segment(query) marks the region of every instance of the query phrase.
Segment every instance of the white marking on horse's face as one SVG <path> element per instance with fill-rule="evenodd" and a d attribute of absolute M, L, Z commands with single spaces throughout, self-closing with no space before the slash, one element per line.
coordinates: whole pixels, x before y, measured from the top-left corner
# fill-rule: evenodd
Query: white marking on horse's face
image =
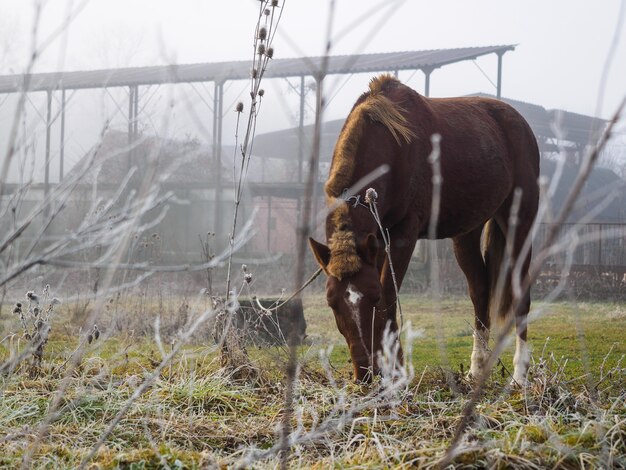
<path fill-rule="evenodd" d="M 346 289 L 347 296 L 346 303 L 349 307 L 352 318 L 357 328 L 357 329 L 361 344 L 365 352 L 370 356 L 371 353 L 369 352 L 365 343 L 365 339 L 363 336 L 363 332 L 361 322 L 360 312 L 358 307 L 363 295 L 353 284 L 349 283 Z"/>
<path fill-rule="evenodd" d="M 363 296 L 364 295 L 360 292 L 350 283 L 347 288 L 346 291 L 348 294 L 347 302 L 353 307 L 357 307 L 359 303 Z"/>

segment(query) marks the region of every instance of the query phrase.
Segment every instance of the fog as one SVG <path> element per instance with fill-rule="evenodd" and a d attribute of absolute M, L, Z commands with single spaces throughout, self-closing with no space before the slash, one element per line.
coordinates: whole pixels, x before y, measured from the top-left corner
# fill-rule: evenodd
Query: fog
<path fill-rule="evenodd" d="M 507 44 L 518 44 L 516 51 L 505 56 L 503 93 L 508 97 L 585 114 L 595 114 L 597 107 L 598 89 L 606 56 L 618 20 L 619 0 L 609 0 L 599 4 L 578 0 L 503 2 L 495 0 L 422 2 L 416 1 L 338 0 L 333 18 L 331 54 L 346 54 Z M 250 59 L 253 29 L 258 2 L 253 0 L 226 2 L 146 0 L 94 0 L 88 1 L 49 0 L 43 3 L 39 44 L 58 29 L 69 9 L 85 4 L 67 30 L 56 37 L 37 62 L 36 71 L 79 70 L 114 67 Z M 276 41 L 276 58 L 323 54 L 330 2 L 287 1 L 284 5 L 284 12 Z M 28 60 L 34 12 L 33 2 L 21 0 L 1 0 L 0 5 L 0 72 L 20 73 Z M 431 91 L 432 96 L 445 96 L 477 91 L 492 91 L 493 87 L 472 63 L 434 72 Z M 600 111 L 605 118 L 624 91 L 623 78 L 626 74 L 626 40 L 621 34 Z M 494 67 L 480 63 L 494 82 Z M 411 83 L 419 88 L 424 84 L 420 75 Z M 351 102 L 358 89 L 348 94 L 347 102 Z"/>
<path fill-rule="evenodd" d="M 620 2 L 615 0 L 594 4 L 584 1 L 532 1 L 513 3 L 494 0 L 422 2 L 405 1 L 337 0 L 331 27 L 331 55 L 509 44 L 518 46 L 503 57 L 503 97 L 604 118 L 609 117 L 625 90 L 626 62 L 626 35 L 619 34 L 610 67 L 604 75 L 606 61 L 620 13 Z M 250 60 L 253 34 L 259 2 L 251 0 L 226 2 L 145 0 L 99 0 L 83 1 L 49 0 L 42 3 L 36 44 L 45 46 L 34 67 L 35 72 L 82 70 L 163 64 Z M 194 137 L 210 143 L 210 111 L 198 98 L 199 91 L 209 103 L 212 84 L 193 90 L 181 86 L 149 91 L 154 95 L 142 118 L 143 131 L 176 138 Z M 323 54 L 331 2 L 286 1 L 283 5 L 283 15 L 275 42 L 276 58 Z M 77 92 L 68 110 L 66 157 L 69 168 L 96 142 L 102 124 L 116 107 L 124 109 L 124 90 L 111 90 L 110 95 L 98 91 Z M 29 62 L 36 3 L 22 0 L 0 0 L 0 74 L 22 73 Z M 495 94 L 496 56 L 490 56 L 437 69 L 431 76 L 430 96 L 452 96 L 481 92 Z M 293 126 L 297 123 L 297 95 L 284 80 L 267 80 L 267 99 L 257 128 L 257 134 Z M 326 120 L 344 118 L 355 99 L 364 89 L 370 75 L 329 77 L 329 102 L 324 115 Z M 0 97 L 0 136 L 4 142 L 11 121 L 13 96 Z M 45 93 L 29 95 L 28 117 L 37 122 L 45 113 Z M 226 92 L 225 107 L 245 98 L 246 82 L 229 83 Z M 422 93 L 425 84 L 422 72 L 400 72 L 400 78 Z M 226 114 L 222 139 L 227 144 L 234 140 L 234 115 Z M 33 124 L 37 150 L 41 150 L 44 126 Z M 172 101 L 177 104 L 164 125 L 163 111 Z M 62 27 L 70 11 L 77 12 L 66 28 Z M 118 115 L 112 122 L 123 128 L 123 116 Z M 199 118 L 190 118 L 189 107 L 194 108 Z M 310 122 L 313 114 L 310 107 L 305 121 Z"/>

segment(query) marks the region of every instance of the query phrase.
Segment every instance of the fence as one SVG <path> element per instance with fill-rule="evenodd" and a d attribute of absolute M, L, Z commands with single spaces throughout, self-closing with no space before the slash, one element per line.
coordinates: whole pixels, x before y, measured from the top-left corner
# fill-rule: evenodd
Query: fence
<path fill-rule="evenodd" d="M 559 227 L 554 251 L 545 261 L 534 289 L 536 294 L 544 294 L 555 288 L 566 273 L 568 292 L 579 297 L 606 297 L 619 299 L 626 298 L 626 224 L 612 223 L 596 223 L 584 224 L 566 223 Z M 466 291 L 465 277 L 456 263 L 451 240 L 441 240 L 435 241 L 419 240 L 405 282 L 405 291 L 420 292 L 426 291 L 430 285 L 430 258 L 431 244 L 436 243 L 441 285 L 443 293 L 458 294 Z M 540 224 L 533 245 L 536 254 L 546 240 L 548 224 Z"/>

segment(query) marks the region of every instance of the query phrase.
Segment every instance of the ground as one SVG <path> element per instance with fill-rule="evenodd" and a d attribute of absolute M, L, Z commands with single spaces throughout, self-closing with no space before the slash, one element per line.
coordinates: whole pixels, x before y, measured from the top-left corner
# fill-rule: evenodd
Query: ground
<path fill-rule="evenodd" d="M 471 304 L 464 298 L 447 298 L 438 303 L 426 297 L 403 297 L 403 322 L 419 332 L 410 352 L 414 371 L 408 385 L 381 398 L 376 392 L 385 384 L 354 385 L 345 345 L 321 294 L 304 298 L 309 344 L 299 347 L 300 370 L 293 424 L 297 432 L 290 467 L 434 467 L 450 443 L 472 387 L 462 377 L 468 369 L 471 346 Z M 454 460 L 455 467 L 538 468 L 550 467 L 585 468 L 626 467 L 626 341 L 626 305 L 607 302 L 536 304 L 528 335 L 533 348 L 530 385 L 523 390 L 508 387 L 513 352 L 509 349 L 494 372 Z M 98 468 L 210 468 L 220 466 L 276 467 L 276 454 L 263 459 L 263 451 L 272 452 L 283 410 L 285 349 L 247 349 L 250 360 L 234 375 L 220 368 L 218 353 L 205 334 L 196 335 L 157 376 L 153 384 L 128 409 L 88 463 Z M 173 346 L 163 337 L 163 353 L 150 333 L 154 318 L 115 328 L 113 322 L 103 327 L 102 337 L 91 344 L 87 357 L 68 378 L 68 359 L 81 337 L 71 325 L 78 315 L 76 306 L 63 305 L 56 319 L 40 370 L 34 371 L 26 364 L 1 378 L 0 431 L 0 468 L 15 468 L 29 452 L 35 468 L 76 468 L 124 406 Z M 0 343 L 2 363 L 26 341 L 19 339 L 19 325 L 3 308 L 2 329 L 18 333 Z M 67 387 L 57 414 L 51 417 L 47 411 L 59 387 Z M 319 355 L 332 345 L 327 368 Z M 41 433 L 44 421 L 48 424 L 47 432 Z M 151 308 L 142 304 L 144 315 Z"/>

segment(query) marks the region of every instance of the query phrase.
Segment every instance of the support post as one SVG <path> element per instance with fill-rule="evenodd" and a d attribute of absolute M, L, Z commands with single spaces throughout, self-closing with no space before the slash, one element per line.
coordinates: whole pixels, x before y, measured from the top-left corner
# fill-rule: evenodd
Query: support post
<path fill-rule="evenodd" d="M 133 152 L 132 146 L 134 142 L 133 129 L 134 131 L 134 122 L 135 118 L 134 113 L 134 97 L 135 89 L 133 86 L 129 86 L 128 115 L 128 134 L 127 138 L 128 144 L 128 168 L 132 168 Z"/>
<path fill-rule="evenodd" d="M 272 208 L 272 197 L 270 194 L 268 197 L 268 205 L 267 226 L 267 247 L 266 247 L 268 254 L 271 253 L 271 232 Z"/>
<path fill-rule="evenodd" d="M 312 202 L 311 207 L 313 211 L 310 220 L 306 221 L 306 224 L 310 226 L 311 222 L 314 218 L 318 211 L 319 185 L 319 166 L 322 125 L 322 113 L 325 105 L 323 93 L 323 81 L 325 77 L 322 75 L 315 76 L 316 84 L 316 112 L 315 135 L 314 142 L 312 148 L 313 159 L 310 160 L 313 167 L 309 169 L 313 177 L 312 198 Z M 312 225 L 310 229 L 314 229 Z"/>
<path fill-rule="evenodd" d="M 49 192 L 50 153 L 51 135 L 51 128 L 52 122 L 51 118 L 52 96 L 52 91 L 47 89 L 47 103 L 46 126 L 45 160 L 44 175 L 44 200 L 47 200 Z M 49 207 L 47 204 L 45 214 L 47 214 Z"/>
<path fill-rule="evenodd" d="M 422 69 L 425 75 L 424 95 L 425 97 L 429 97 L 430 91 L 430 76 L 433 70 L 432 68 L 424 68 L 426 69 Z"/>
<path fill-rule="evenodd" d="M 221 158 L 222 127 L 223 113 L 223 83 L 215 82 L 214 95 L 214 123 L 213 127 L 214 131 L 213 142 L 215 173 L 215 199 L 214 222 L 214 231 L 218 237 L 221 233 L 221 205 L 222 199 Z"/>
<path fill-rule="evenodd" d="M 65 112 L 66 94 L 66 90 L 62 88 L 61 99 L 61 107 L 60 114 L 61 112 L 60 132 L 59 167 L 59 182 L 61 182 L 64 176 L 64 149 L 65 127 Z"/>
<path fill-rule="evenodd" d="M 298 150 L 298 182 L 302 184 L 303 168 L 303 162 L 304 154 L 303 150 L 304 140 L 304 131 L 303 127 L 304 119 L 305 95 L 305 79 L 304 75 L 300 77 L 300 98 L 299 119 Z"/>
<path fill-rule="evenodd" d="M 138 97 L 139 95 L 138 90 L 138 86 L 137 84 L 134 88 L 134 109 L 133 130 L 133 139 L 136 141 L 138 137 Z"/>
<path fill-rule="evenodd" d="M 498 60 L 497 65 L 497 98 L 499 99 L 501 98 L 501 94 L 502 72 L 502 59 L 504 52 L 502 51 L 497 53 Z"/>

